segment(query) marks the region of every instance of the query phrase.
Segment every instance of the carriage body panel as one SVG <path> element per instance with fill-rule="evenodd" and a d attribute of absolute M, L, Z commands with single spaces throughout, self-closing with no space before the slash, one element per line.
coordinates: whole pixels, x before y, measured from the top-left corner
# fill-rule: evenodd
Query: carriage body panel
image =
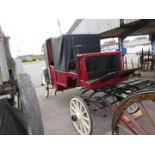
<path fill-rule="evenodd" d="M 45 50 L 46 56 L 46 60 L 49 71 L 51 83 L 53 88 L 57 91 L 61 91 L 66 89 L 73 88 L 78 86 L 82 86 L 88 89 L 96 89 L 102 87 L 109 86 L 128 79 L 128 76 L 123 77 L 118 74 L 123 71 L 122 56 L 120 52 L 100 52 L 100 39 L 99 35 L 64 35 L 58 38 L 51 38 L 47 40 L 45 44 L 47 49 Z"/>

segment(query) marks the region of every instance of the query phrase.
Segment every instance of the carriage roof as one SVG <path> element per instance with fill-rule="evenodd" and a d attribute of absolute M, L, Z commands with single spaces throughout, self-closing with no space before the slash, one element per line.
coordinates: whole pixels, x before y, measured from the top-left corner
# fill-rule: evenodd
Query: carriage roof
<path fill-rule="evenodd" d="M 79 50 L 77 51 L 80 53 L 85 53 L 100 52 L 100 35 L 98 34 L 76 34 L 70 35 L 72 34 L 66 34 L 68 35 L 63 35 L 57 38 L 51 38 L 46 41 L 51 44 L 51 48 L 52 57 L 54 62 L 54 66 L 56 70 L 64 71 L 68 71 L 70 61 L 75 61 L 75 48 Z"/>

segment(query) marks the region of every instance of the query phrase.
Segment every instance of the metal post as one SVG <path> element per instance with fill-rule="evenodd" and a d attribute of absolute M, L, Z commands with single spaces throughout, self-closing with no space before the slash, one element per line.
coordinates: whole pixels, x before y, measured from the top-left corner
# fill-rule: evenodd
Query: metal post
<path fill-rule="evenodd" d="M 118 43 L 119 49 L 123 56 L 123 39 L 122 38 L 118 38 Z"/>
<path fill-rule="evenodd" d="M 119 46 L 119 50 L 123 53 L 123 42 L 124 38 L 123 37 L 119 37 L 118 40 Z M 121 28 L 124 24 L 124 19 L 120 19 L 120 26 Z M 122 54 L 122 55 L 123 55 L 124 54 Z"/>
<path fill-rule="evenodd" d="M 123 42 L 124 38 L 123 37 L 119 37 L 118 40 L 119 51 L 122 53 L 123 66 L 124 68 L 124 61 L 123 48 Z M 120 27 L 124 25 L 124 19 L 120 19 Z"/>
<path fill-rule="evenodd" d="M 152 68 L 153 70 L 155 63 L 155 34 L 151 34 L 150 37 L 151 44 L 152 48 L 153 57 L 153 61 L 152 64 L 153 62 L 152 66 L 153 64 Z"/>
<path fill-rule="evenodd" d="M 155 33 L 154 35 L 152 34 L 150 38 L 151 40 L 152 50 L 154 57 L 155 55 Z"/>
<path fill-rule="evenodd" d="M 1 78 L 3 82 L 8 82 L 10 79 L 9 71 L 8 64 L 6 56 L 6 49 L 5 42 L 6 40 L 4 39 L 6 39 L 2 33 L 0 36 L 0 66 L 1 70 L 0 68 L 1 72 L 1 76 L 3 76 Z"/>

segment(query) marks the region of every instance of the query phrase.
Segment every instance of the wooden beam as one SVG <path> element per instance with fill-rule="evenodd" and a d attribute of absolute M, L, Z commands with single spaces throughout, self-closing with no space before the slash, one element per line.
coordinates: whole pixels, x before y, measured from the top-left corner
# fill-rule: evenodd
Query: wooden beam
<path fill-rule="evenodd" d="M 7 63 L 7 61 L 5 53 L 5 48 L 4 39 L 6 39 L 0 36 L 0 62 L 1 74 L 2 82 L 8 82 L 10 80 L 9 71 Z"/>
<path fill-rule="evenodd" d="M 0 87 L 3 83 L 1 70 L 1 66 L 0 68 Z"/>

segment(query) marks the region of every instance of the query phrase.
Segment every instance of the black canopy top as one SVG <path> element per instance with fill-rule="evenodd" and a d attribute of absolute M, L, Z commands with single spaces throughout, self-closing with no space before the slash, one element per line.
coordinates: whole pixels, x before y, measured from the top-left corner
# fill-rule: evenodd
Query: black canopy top
<path fill-rule="evenodd" d="M 76 54 L 89 53 L 96 52 L 100 52 L 100 35 L 98 34 L 90 34 L 92 35 L 84 34 L 79 34 L 75 35 L 63 35 L 57 38 L 51 38 L 47 40 L 51 42 L 50 43 L 52 47 L 52 56 L 54 64 L 55 70 L 65 71 L 65 72 L 72 68 L 73 67 L 74 69 L 75 65 L 75 58 Z"/>

